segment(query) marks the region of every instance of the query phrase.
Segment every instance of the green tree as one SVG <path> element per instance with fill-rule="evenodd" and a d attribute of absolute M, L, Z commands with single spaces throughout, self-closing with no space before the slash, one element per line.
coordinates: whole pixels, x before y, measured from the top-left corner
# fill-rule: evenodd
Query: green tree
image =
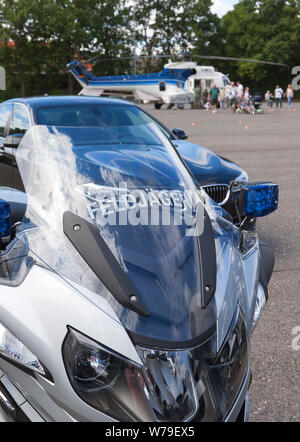
<path fill-rule="evenodd" d="M 0 64 L 6 68 L 8 90 L 1 97 L 5 98 L 19 95 L 49 93 L 59 93 L 67 89 L 72 93 L 73 83 L 70 75 L 62 72 L 66 65 L 74 56 L 74 50 L 70 47 L 74 41 L 86 56 L 92 55 L 99 51 L 108 55 L 119 55 L 125 51 L 128 38 L 128 28 L 126 24 L 129 19 L 125 0 L 87 0 L 83 2 L 76 0 L 68 1 L 54 0 L 0 0 Z M 100 69 L 104 70 L 109 64 L 105 65 L 101 64 Z"/>
<path fill-rule="evenodd" d="M 136 32 L 136 36 L 140 46 L 140 50 L 147 55 L 162 54 L 176 54 L 188 51 L 192 51 L 197 54 L 207 53 L 209 46 L 215 40 L 217 32 L 218 18 L 210 12 L 212 1 L 208 0 L 139 0 L 135 5 Z M 148 60 L 148 71 L 150 62 Z"/>
<path fill-rule="evenodd" d="M 300 28 L 299 24 L 300 2 L 296 0 L 287 1 L 283 0 L 241 0 L 234 9 L 225 15 L 221 22 L 221 27 L 224 38 L 224 55 L 284 63 L 292 67 L 299 64 L 297 60 L 300 43 Z M 290 76 L 291 70 L 270 66 L 251 63 L 228 64 L 232 78 L 239 78 L 253 85 L 253 87 L 264 86 L 270 88 L 279 82 L 283 85 L 291 81 Z"/>

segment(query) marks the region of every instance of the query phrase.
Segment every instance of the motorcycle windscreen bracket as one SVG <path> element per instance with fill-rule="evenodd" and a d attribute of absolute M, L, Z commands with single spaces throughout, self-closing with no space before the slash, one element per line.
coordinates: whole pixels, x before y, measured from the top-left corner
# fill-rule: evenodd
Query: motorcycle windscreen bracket
<path fill-rule="evenodd" d="M 198 236 L 198 242 L 200 262 L 201 275 L 202 285 L 202 307 L 206 308 L 212 299 L 214 295 L 216 290 L 217 268 L 216 252 L 213 228 L 211 221 L 206 211 L 204 211 L 204 227 L 202 235 Z"/>
<path fill-rule="evenodd" d="M 95 225 L 76 215 L 70 212 L 64 212 L 63 223 L 64 233 L 84 260 L 112 294 L 117 299 L 120 304 L 133 311 L 147 318 L 149 315 L 143 303 L 139 298 L 133 286 L 106 243 L 101 236 L 99 230 Z"/>
<path fill-rule="evenodd" d="M 104 240 L 101 236 L 99 230 L 95 225 L 76 215 L 70 212 L 64 212 L 63 223 L 64 232 L 72 244 L 84 260 L 121 305 L 145 317 L 150 316 L 147 310 L 132 284 Z M 201 235 L 197 238 L 198 242 L 199 256 L 202 285 L 202 308 L 206 308 L 215 294 L 217 269 L 214 236 L 211 222 L 209 217 L 205 211 L 204 222 L 204 229 Z"/>

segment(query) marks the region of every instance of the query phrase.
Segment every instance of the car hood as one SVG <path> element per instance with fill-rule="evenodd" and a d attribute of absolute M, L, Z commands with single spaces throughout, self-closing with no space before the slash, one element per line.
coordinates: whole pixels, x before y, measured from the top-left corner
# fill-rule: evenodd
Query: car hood
<path fill-rule="evenodd" d="M 142 146 L 134 144 L 126 145 L 106 144 L 105 146 L 101 145 L 74 146 L 74 150 L 78 164 L 82 171 L 85 169 L 84 173 L 93 176 L 97 183 L 108 186 L 114 186 L 117 184 L 116 180 L 126 182 L 127 187 L 150 187 L 154 189 L 177 189 L 180 182 L 178 171 L 174 166 L 174 162 L 163 146 L 153 145 Z"/>
<path fill-rule="evenodd" d="M 228 184 L 239 176 L 243 171 L 238 165 L 233 162 L 222 158 L 208 149 L 202 146 L 181 140 L 176 140 L 174 143 L 178 150 L 181 156 L 192 173 L 196 178 L 200 185 L 217 184 Z"/>

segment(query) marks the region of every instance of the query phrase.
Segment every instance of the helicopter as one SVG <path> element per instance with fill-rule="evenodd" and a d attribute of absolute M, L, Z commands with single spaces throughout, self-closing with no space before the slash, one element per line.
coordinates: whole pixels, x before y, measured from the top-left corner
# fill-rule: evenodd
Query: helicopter
<path fill-rule="evenodd" d="M 100 96 L 105 92 L 131 92 L 137 100 L 141 101 L 145 104 L 154 103 L 155 109 L 160 109 L 165 104 L 170 110 L 174 105 L 183 106 L 190 103 L 193 107 L 195 100 L 195 89 L 200 89 L 201 101 L 205 91 L 209 91 L 214 84 L 221 90 L 225 90 L 226 86 L 230 84 L 230 80 L 228 76 L 216 71 L 213 66 L 199 66 L 196 62 L 192 61 L 190 57 L 211 60 L 247 62 L 278 66 L 279 67 L 287 67 L 287 65 L 279 63 L 241 58 L 199 55 L 194 55 L 187 53 L 178 55 L 184 57 L 184 61 L 167 63 L 162 71 L 157 73 L 126 75 L 98 76 L 93 75 L 87 68 L 94 64 L 99 58 L 101 62 L 122 59 L 133 59 L 135 64 L 137 58 L 145 59 L 150 58 L 171 58 L 171 55 L 163 55 L 123 57 L 105 59 L 101 59 L 97 56 L 86 60 L 80 60 L 77 51 L 76 58 L 67 65 L 67 71 L 71 73 L 78 82 L 82 88 L 79 95 L 90 96 Z"/>

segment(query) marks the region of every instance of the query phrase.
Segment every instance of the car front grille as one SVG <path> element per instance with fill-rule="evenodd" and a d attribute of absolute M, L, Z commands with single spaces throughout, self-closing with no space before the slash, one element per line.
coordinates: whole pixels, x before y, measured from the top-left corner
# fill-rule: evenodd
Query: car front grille
<path fill-rule="evenodd" d="M 219 185 L 211 185 L 203 186 L 203 188 L 210 197 L 211 198 L 217 203 L 221 205 L 225 204 L 228 198 L 229 194 L 229 186 L 225 184 L 221 184 Z"/>

